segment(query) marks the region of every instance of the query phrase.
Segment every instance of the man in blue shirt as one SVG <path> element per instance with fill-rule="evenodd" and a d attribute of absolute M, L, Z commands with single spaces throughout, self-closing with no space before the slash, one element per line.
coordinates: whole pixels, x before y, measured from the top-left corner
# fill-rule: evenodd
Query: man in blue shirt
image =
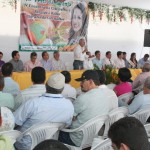
<path fill-rule="evenodd" d="M 65 76 L 60 73 L 53 73 L 49 78 L 46 84 L 46 93 L 42 96 L 31 99 L 30 99 L 24 103 L 16 110 L 14 114 L 15 118 L 15 123 L 20 127 L 16 127 L 22 132 L 26 131 L 27 129 L 36 124 L 48 122 L 54 122 L 63 123 L 67 125 L 68 126 L 71 124 L 74 111 L 74 109 L 73 105 L 71 101 L 64 98 L 61 94 L 65 84 Z M 20 150 L 29 150 L 31 147 L 31 139 L 29 136 L 25 136 L 27 137 L 24 137 L 15 144 L 16 148 Z"/>
<path fill-rule="evenodd" d="M 134 99 L 132 103 L 128 106 L 129 112 L 131 114 L 132 114 L 143 108 L 147 106 L 150 106 L 150 76 L 148 77 L 147 77 L 144 83 L 144 87 L 142 92 L 139 93 Z"/>
<path fill-rule="evenodd" d="M 149 55 L 147 54 L 145 54 L 144 57 L 139 60 L 138 65 L 139 68 L 142 68 L 145 63 L 150 63 L 150 61 L 147 59 L 149 59 Z"/>
<path fill-rule="evenodd" d="M 97 57 L 92 60 L 94 67 L 95 65 L 101 70 L 103 66 L 103 61 L 104 60 L 100 59 L 101 54 L 99 50 L 95 51 L 95 57 Z"/>

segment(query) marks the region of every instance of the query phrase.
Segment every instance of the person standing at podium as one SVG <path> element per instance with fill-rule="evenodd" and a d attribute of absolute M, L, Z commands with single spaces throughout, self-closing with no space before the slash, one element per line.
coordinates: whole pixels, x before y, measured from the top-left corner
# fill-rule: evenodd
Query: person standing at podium
<path fill-rule="evenodd" d="M 86 53 L 88 51 L 87 48 L 85 48 L 86 43 L 85 45 L 85 39 L 84 38 L 80 38 L 79 43 L 77 46 L 74 50 L 74 59 L 73 66 L 74 70 L 79 70 L 84 68 L 83 65 Z"/>

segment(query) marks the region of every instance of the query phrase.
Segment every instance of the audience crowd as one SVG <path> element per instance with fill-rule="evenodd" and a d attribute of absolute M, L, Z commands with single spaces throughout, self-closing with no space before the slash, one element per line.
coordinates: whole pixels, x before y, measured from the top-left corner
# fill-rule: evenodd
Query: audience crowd
<path fill-rule="evenodd" d="M 71 75 L 69 71 L 66 71 L 65 63 L 60 58 L 59 50 L 53 53 L 53 57 L 50 61 L 48 52 L 43 51 L 41 61 L 37 60 L 37 53 L 32 52 L 30 56 L 30 60 L 24 64 L 22 62 L 18 51 L 12 51 L 12 59 L 8 62 L 4 62 L 2 59 L 4 53 L 0 52 L 0 69 L 1 73 L 0 78 L 0 132 L 7 131 L 14 129 L 23 132 L 30 128 L 31 126 L 42 123 L 51 122 L 64 123 L 65 128 L 74 129 L 78 128 L 89 120 L 99 115 L 108 115 L 108 113 L 118 107 L 118 98 L 123 95 L 129 93 L 134 93 L 134 97 L 128 105 L 126 106 L 130 114 L 133 114 L 139 110 L 149 106 L 150 104 L 150 66 L 149 55 L 145 54 L 143 58 L 138 61 L 136 59 L 136 53 L 131 54 L 130 60 L 126 59 L 126 52 L 117 51 L 117 60 L 113 60 L 111 52 L 107 50 L 105 59 L 101 59 L 101 54 L 99 50 L 95 50 L 95 56 L 88 51 L 85 45 L 85 40 L 81 38 L 74 52 L 74 61 L 73 65 L 74 69 L 86 69 L 80 77 L 75 80 L 80 83 L 80 87 L 78 90 L 70 85 Z M 120 149 L 127 150 L 148 150 L 148 139 L 144 127 L 137 119 L 130 117 L 126 117 L 112 124 L 109 130 L 108 135 L 112 142 L 112 146 L 114 150 Z M 60 131 L 58 141 L 52 140 L 46 140 L 35 147 L 34 150 L 62 149 L 66 150 L 68 149 L 63 143 L 75 146 L 80 146 L 83 138 L 83 133 L 69 133 Z M 30 150 L 32 141 L 29 136 L 22 137 L 13 145 L 12 141 L 6 136 L 0 135 L 0 150 L 1 146 L 5 150 L 16 148 L 18 150 Z M 12 78 L 12 72 L 31 71 L 31 80 L 33 85 L 21 91 L 19 85 Z M 110 66 L 115 69 L 118 69 L 118 73 L 119 83 L 112 88 L 105 84 L 106 77 L 105 74 L 105 70 L 106 66 Z M 136 77 L 134 81 L 131 80 L 132 75 L 128 68 L 141 68 L 142 72 Z M 54 70 L 58 70 L 58 72 L 53 73 L 46 82 L 46 71 L 51 71 Z M 6 142 L 1 142 L 2 139 Z"/>

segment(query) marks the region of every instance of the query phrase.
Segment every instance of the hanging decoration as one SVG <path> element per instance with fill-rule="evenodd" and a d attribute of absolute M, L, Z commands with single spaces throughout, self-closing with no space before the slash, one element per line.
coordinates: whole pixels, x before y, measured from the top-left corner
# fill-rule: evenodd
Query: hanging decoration
<path fill-rule="evenodd" d="M 105 4 L 101 4 L 89 2 L 88 6 L 93 16 L 93 19 L 98 15 L 101 21 L 105 15 L 106 16 L 109 23 L 110 22 L 116 22 L 117 20 L 121 21 L 119 22 L 126 21 L 128 16 L 129 16 L 131 23 L 133 23 L 135 19 L 136 20 L 139 20 L 140 23 L 143 23 L 143 21 L 146 21 L 148 25 L 150 22 L 150 10 L 139 9 L 137 8 L 123 7 L 119 7 L 119 8 L 115 6 Z M 10 5 L 16 12 L 17 8 L 17 1 L 19 0 L 2 0 L 3 6 Z"/>
<path fill-rule="evenodd" d="M 149 25 L 150 21 L 150 10 L 138 9 L 139 8 L 122 7 L 118 7 L 110 5 L 104 4 L 100 4 L 89 2 L 89 10 L 94 14 L 93 17 L 94 20 L 95 16 L 99 16 L 100 18 L 100 20 L 102 20 L 104 16 L 105 15 L 109 23 L 110 22 L 117 22 L 118 19 L 120 22 L 125 21 L 127 21 L 127 18 L 129 18 L 132 24 L 135 20 L 139 20 L 140 23 L 143 23 L 143 21 L 146 21 Z"/>
<path fill-rule="evenodd" d="M 17 0 L 2 0 L 3 7 L 6 7 L 4 6 L 10 5 L 15 11 L 16 13 L 17 7 Z"/>

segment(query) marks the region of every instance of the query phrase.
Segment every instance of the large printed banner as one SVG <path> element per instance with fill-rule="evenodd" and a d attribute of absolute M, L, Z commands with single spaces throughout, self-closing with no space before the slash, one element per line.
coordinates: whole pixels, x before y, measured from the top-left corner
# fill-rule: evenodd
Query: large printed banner
<path fill-rule="evenodd" d="M 78 44 L 79 39 L 84 37 L 86 39 L 87 34 L 88 20 L 89 22 L 88 8 L 86 0 L 22 0 L 21 2 L 21 6 L 20 23 L 21 21 L 20 30 L 20 40 L 19 49 L 22 51 L 53 51 L 57 50 L 62 51 L 73 51 L 74 47 Z"/>

